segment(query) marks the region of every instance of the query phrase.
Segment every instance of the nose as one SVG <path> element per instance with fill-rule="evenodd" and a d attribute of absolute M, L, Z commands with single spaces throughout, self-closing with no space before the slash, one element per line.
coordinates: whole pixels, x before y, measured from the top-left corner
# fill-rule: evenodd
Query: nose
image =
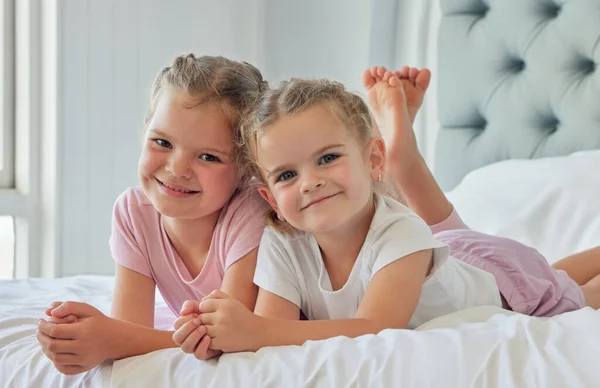
<path fill-rule="evenodd" d="M 182 178 L 189 179 L 192 175 L 189 161 L 182 155 L 177 154 L 173 152 L 170 157 L 166 166 L 166 170 L 173 176 L 178 178 Z"/>
<path fill-rule="evenodd" d="M 325 185 L 325 181 L 322 176 L 315 172 L 311 171 L 303 172 L 301 187 L 301 193 L 308 193 L 314 190 L 321 188 Z"/>

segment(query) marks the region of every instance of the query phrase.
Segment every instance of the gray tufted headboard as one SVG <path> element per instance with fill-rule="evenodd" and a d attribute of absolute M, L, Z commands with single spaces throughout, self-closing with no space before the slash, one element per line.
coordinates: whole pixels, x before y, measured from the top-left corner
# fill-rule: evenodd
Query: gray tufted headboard
<path fill-rule="evenodd" d="M 600 148 L 600 72 L 596 65 L 600 62 L 600 0 L 441 0 L 442 18 L 439 30 L 438 65 L 439 88 L 438 111 L 441 128 L 437 136 L 435 174 L 444 190 L 452 189 L 469 171 L 494 162 L 514 158 L 533 158 L 563 155 L 579 150 Z"/>

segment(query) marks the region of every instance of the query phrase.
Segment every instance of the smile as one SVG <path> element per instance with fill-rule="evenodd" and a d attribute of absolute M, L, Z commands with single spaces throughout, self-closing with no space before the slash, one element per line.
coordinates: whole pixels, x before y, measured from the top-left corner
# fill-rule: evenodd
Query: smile
<path fill-rule="evenodd" d="M 310 202 L 305 206 L 300 209 L 300 210 L 304 210 L 308 208 L 314 206 L 312 205 L 317 205 L 322 203 L 330 199 L 335 197 L 341 193 L 335 193 L 335 194 L 319 198 Z"/>
<path fill-rule="evenodd" d="M 190 190 L 180 187 L 178 187 L 167 184 L 157 179 L 156 179 L 163 192 L 171 196 L 180 198 L 185 197 L 189 197 L 197 194 L 201 192 L 199 191 Z"/>

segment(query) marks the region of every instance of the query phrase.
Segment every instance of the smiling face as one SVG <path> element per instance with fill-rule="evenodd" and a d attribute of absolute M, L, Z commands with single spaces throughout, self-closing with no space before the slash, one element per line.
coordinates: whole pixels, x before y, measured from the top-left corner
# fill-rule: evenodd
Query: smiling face
<path fill-rule="evenodd" d="M 256 144 L 256 155 L 266 186 L 259 191 L 269 201 L 271 205 L 289 224 L 298 229 L 314 233 L 326 233 L 344 226 L 372 204 L 373 193 L 372 180 L 378 178 L 380 163 L 373 163 L 373 153 L 378 154 L 377 150 L 381 143 L 373 139 L 366 144 L 340 123 L 333 114 L 330 104 L 320 103 L 297 114 L 283 117 L 259 133 Z"/>
<path fill-rule="evenodd" d="M 231 160 L 233 145 L 229 120 L 219 104 L 193 104 L 187 96 L 172 90 L 164 90 L 154 112 L 146 127 L 145 139 L 138 165 L 139 178 L 145 194 L 159 212 L 164 216 L 181 219 L 198 219 L 219 212 L 230 199 L 239 183 L 238 167 Z"/>

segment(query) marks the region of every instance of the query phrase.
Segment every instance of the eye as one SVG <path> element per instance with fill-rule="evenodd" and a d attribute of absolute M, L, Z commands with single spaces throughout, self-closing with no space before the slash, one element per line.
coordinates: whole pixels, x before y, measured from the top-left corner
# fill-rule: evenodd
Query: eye
<path fill-rule="evenodd" d="M 154 142 L 161 147 L 166 148 L 172 148 L 172 146 L 170 142 L 163 139 L 154 139 Z"/>
<path fill-rule="evenodd" d="M 319 159 L 319 164 L 329 164 L 331 163 L 339 157 L 339 155 L 333 154 L 326 154 Z"/>
<path fill-rule="evenodd" d="M 220 162 L 220 159 L 217 157 L 213 155 L 209 154 L 202 154 L 200 157 L 201 160 L 209 162 Z"/>
<path fill-rule="evenodd" d="M 281 182 L 289 180 L 295 177 L 296 175 L 296 173 L 292 171 L 286 171 L 279 175 L 279 177 L 277 179 L 278 182 Z"/>

